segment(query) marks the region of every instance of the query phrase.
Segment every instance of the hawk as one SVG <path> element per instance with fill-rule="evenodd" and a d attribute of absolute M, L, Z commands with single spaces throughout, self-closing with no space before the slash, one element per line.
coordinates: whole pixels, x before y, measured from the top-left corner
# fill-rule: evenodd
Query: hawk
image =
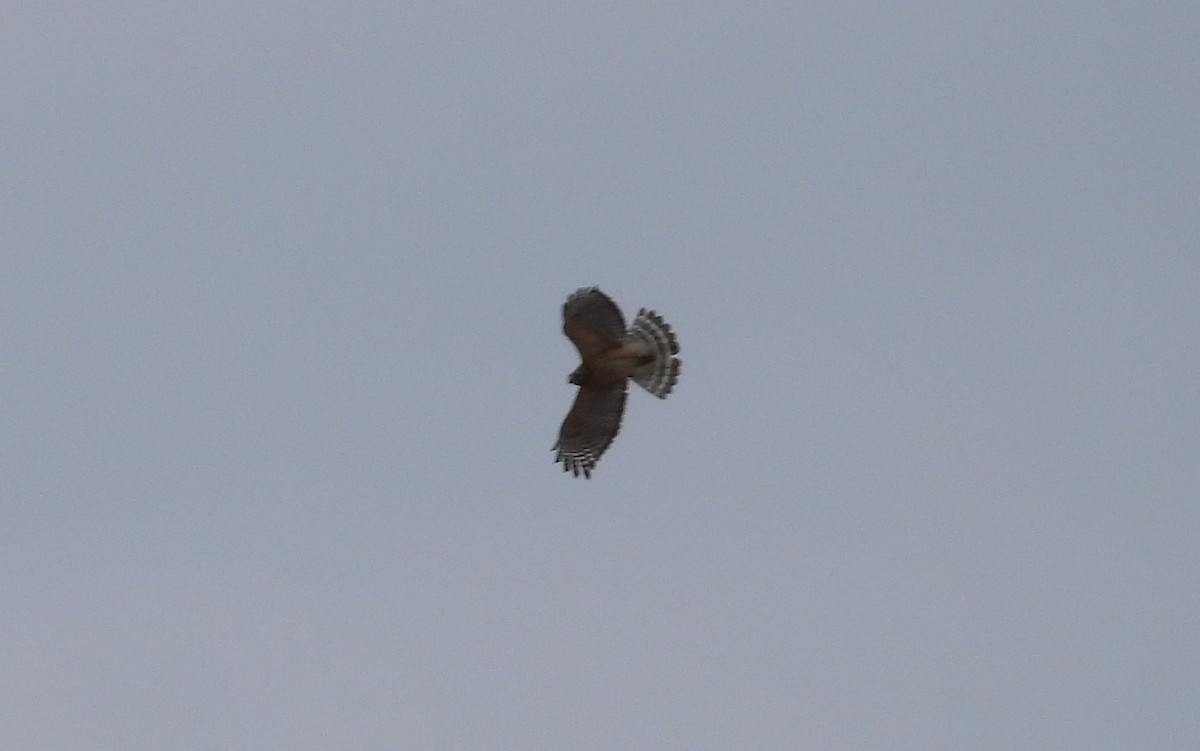
<path fill-rule="evenodd" d="M 629 329 L 617 304 L 596 287 L 578 289 L 563 305 L 564 333 L 578 349 L 582 363 L 567 379 L 579 388 L 572 406 L 563 422 L 557 442 L 553 448 L 557 452 L 555 462 L 563 462 L 563 469 L 589 478 L 597 462 L 619 432 L 630 378 L 656 397 L 665 399 L 677 381 L 681 362 L 675 355 L 680 351 L 677 340 L 669 325 L 655 312 L 641 309 Z"/>

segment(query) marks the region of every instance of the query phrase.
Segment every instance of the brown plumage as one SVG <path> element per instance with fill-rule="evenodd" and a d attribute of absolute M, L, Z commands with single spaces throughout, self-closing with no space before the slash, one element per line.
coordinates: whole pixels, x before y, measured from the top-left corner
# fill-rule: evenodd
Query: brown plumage
<path fill-rule="evenodd" d="M 628 330 L 621 312 L 614 302 L 597 288 L 581 288 L 569 297 L 563 308 L 564 332 L 578 348 L 582 363 L 569 377 L 569 382 L 580 386 L 575 400 L 562 425 L 558 441 L 553 448 L 565 471 L 588 477 L 597 462 L 619 432 L 630 378 L 658 398 L 666 398 L 677 381 L 680 367 L 678 342 L 669 325 L 653 311 L 641 310 Z"/>

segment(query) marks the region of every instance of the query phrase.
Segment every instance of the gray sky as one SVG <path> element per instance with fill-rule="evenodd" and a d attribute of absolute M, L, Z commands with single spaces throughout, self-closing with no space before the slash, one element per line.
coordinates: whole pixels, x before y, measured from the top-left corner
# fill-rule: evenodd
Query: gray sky
<path fill-rule="evenodd" d="M 0 454 L 0 748 L 68 750 L 391 749 L 1193 749 L 1200 734 L 1200 304 L 1200 12 L 1190 3 L 715 4 L 331 4 L 18 3 L 2 13 L 2 244 L 3 450 Z M 573 394 L 565 380 L 578 358 L 560 331 L 560 304 L 574 288 L 597 283 L 630 313 L 653 306 L 680 332 L 684 375 L 669 401 L 632 392 L 622 432 L 589 482 L 563 475 L 549 450 Z"/>

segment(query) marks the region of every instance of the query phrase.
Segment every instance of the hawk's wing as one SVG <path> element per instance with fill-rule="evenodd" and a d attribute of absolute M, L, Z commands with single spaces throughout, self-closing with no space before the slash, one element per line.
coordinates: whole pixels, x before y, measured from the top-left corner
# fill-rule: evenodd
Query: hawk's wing
<path fill-rule="evenodd" d="M 615 303 L 597 288 L 581 288 L 569 297 L 563 307 L 564 333 L 575 344 L 585 365 L 603 352 L 620 346 L 625 332 L 625 323 L 622 313 Z"/>
<path fill-rule="evenodd" d="M 580 388 L 573 404 L 561 427 L 559 439 L 554 447 L 557 451 L 556 461 L 563 462 L 564 471 L 571 470 L 576 477 L 582 472 L 587 478 L 597 462 L 619 432 L 626 399 L 627 379 L 621 379 L 618 383 L 602 386 L 585 385 Z"/>

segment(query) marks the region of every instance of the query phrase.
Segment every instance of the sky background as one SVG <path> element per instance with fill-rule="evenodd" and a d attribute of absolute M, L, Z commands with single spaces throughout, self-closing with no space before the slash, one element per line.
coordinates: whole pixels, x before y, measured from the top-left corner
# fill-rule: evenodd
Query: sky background
<path fill-rule="evenodd" d="M 480 3 L 218 3 L 11 3 L 0 15 L 0 202 L 0 410 L 0 747 L 13 750 L 632 749 L 1196 750 L 1200 730 L 1200 11 L 1193 3 Z M 562 474 L 549 451 L 574 392 L 565 381 L 578 356 L 561 333 L 560 304 L 579 286 L 598 285 L 626 310 L 655 307 L 679 333 L 684 372 L 670 400 L 632 392 L 622 432 L 589 481 Z"/>

